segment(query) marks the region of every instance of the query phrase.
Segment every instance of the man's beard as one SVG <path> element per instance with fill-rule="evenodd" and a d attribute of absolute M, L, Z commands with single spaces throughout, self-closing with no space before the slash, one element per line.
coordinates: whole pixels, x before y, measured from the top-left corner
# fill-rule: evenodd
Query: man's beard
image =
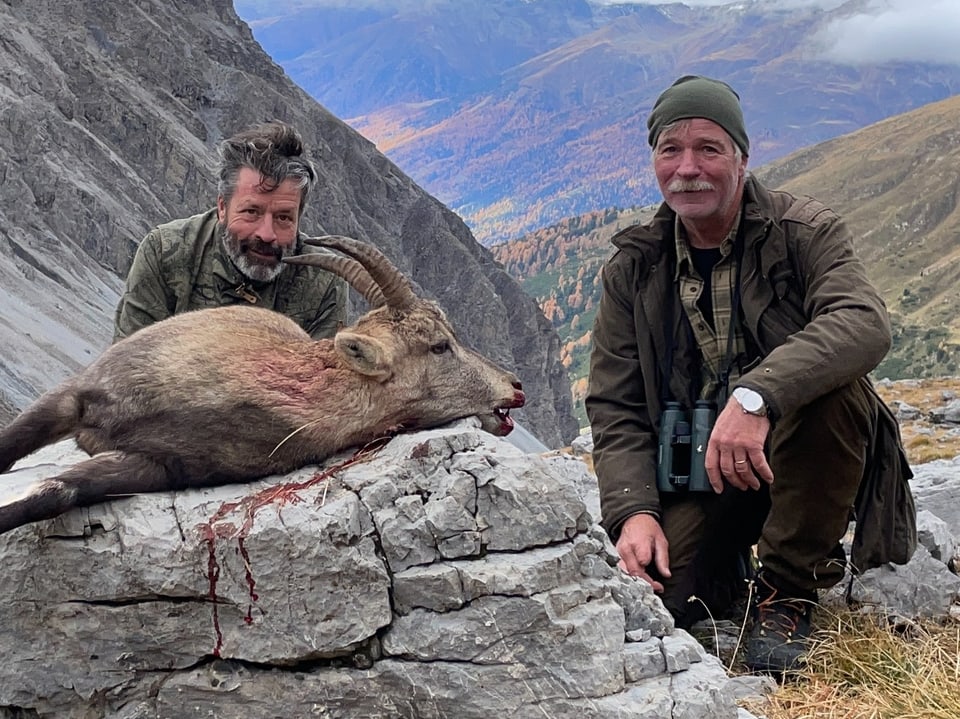
<path fill-rule="evenodd" d="M 219 224 L 219 230 L 220 238 L 228 257 L 240 272 L 249 279 L 258 282 L 269 282 L 275 280 L 281 273 L 283 269 L 281 258 L 294 254 L 293 248 L 283 248 L 274 244 L 266 243 L 254 238 L 242 240 L 228 230 L 225 225 Z M 251 250 L 267 255 L 271 255 L 276 258 L 276 262 L 272 264 L 265 264 L 259 259 L 253 259 L 250 255 Z"/>

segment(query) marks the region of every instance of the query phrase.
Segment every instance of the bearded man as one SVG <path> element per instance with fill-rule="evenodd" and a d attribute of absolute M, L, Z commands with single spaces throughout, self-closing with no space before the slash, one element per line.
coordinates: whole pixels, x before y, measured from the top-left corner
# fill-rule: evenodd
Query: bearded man
<path fill-rule="evenodd" d="M 316 181 L 315 167 L 305 155 L 300 133 L 287 124 L 274 121 L 244 130 L 220 143 L 217 205 L 204 213 L 162 224 L 151 231 L 139 246 L 127 278 L 125 290 L 115 313 L 114 342 L 141 328 L 175 314 L 191 310 L 235 304 L 252 304 L 276 311 L 291 318 L 315 339 L 331 337 L 345 318 L 347 306 L 347 285 L 343 280 L 316 267 L 281 263 L 282 257 L 320 250 L 302 244 L 300 221 L 310 189 Z"/>

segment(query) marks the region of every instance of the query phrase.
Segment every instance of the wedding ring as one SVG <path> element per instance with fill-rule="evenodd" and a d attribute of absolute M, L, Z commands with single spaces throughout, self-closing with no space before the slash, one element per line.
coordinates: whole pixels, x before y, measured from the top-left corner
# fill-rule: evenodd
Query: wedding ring
<path fill-rule="evenodd" d="M 737 465 L 739 465 L 747 463 L 747 460 L 738 460 L 734 462 Z"/>

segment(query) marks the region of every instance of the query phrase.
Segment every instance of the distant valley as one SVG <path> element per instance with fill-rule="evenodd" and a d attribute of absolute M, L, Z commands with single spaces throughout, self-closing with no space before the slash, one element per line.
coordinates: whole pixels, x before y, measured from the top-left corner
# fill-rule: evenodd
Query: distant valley
<path fill-rule="evenodd" d="M 657 94 L 682 73 L 697 72 L 727 79 L 741 94 L 752 144 L 750 166 L 767 184 L 817 196 L 846 216 L 870 272 L 888 303 L 895 329 L 895 346 L 875 376 L 895 378 L 956 375 L 960 350 L 960 265 L 958 245 L 960 63 L 877 59 L 883 48 L 860 60 L 841 53 L 861 38 L 849 35 L 887 4 L 857 1 L 814 4 L 757 2 L 698 7 L 563 0 L 492 0 L 485 2 L 385 0 L 348 7 L 335 0 L 236 0 L 237 12 L 249 22 L 257 40 L 297 83 L 364 135 L 420 184 L 460 215 L 478 238 L 537 301 L 560 335 L 562 362 L 570 376 L 577 419 L 585 424 L 582 404 L 592 323 L 599 294 L 599 270 L 614 232 L 649 215 L 660 197 L 649 165 L 645 120 Z"/>
<path fill-rule="evenodd" d="M 858 1 L 823 3 L 739 2 L 721 6 L 688 7 L 681 4 L 604 3 L 581 0 L 490 0 L 486 2 L 389 0 L 351 4 L 330 0 L 236 0 L 237 12 L 249 22 L 257 40 L 300 86 L 371 141 L 415 181 L 462 217 L 483 245 L 498 244 L 571 217 L 611 207 L 643 206 L 659 199 L 649 167 L 645 119 L 657 94 L 681 74 L 695 72 L 726 79 L 741 93 L 752 143 L 751 166 L 759 167 L 795 151 L 955 94 L 960 88 L 960 64 L 847 57 L 842 54 L 857 26 L 869 26 L 873 13 L 892 4 Z"/>
<path fill-rule="evenodd" d="M 655 210 L 655 205 L 644 208 L 614 209 L 577 216 L 531 233 L 511 242 L 493 246 L 491 250 L 495 258 L 503 263 L 508 273 L 520 280 L 522 288 L 535 298 L 546 316 L 557 329 L 561 342 L 561 361 L 570 377 L 575 415 L 582 426 L 587 426 L 583 400 L 587 387 L 587 376 L 592 326 L 601 292 L 600 269 L 611 252 L 610 238 L 621 229 L 649 219 Z"/>

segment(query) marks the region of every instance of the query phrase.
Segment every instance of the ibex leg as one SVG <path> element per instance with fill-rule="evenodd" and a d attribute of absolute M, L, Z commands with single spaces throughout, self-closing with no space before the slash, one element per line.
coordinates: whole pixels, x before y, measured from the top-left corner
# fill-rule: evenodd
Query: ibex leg
<path fill-rule="evenodd" d="M 53 391 L 42 396 L 32 405 L 26 409 L 8 425 L 0 431 L 0 472 L 5 472 L 18 460 L 47 445 L 55 442 L 67 436 L 77 427 L 79 415 L 77 396 L 73 392 Z"/>
<path fill-rule="evenodd" d="M 40 520 L 53 518 L 73 508 L 88 506 L 110 499 L 143 492 L 161 491 L 171 488 L 172 483 L 165 468 L 148 457 L 120 452 L 107 452 L 84 461 L 57 476 L 42 481 L 8 504 L 0 505 L 0 533 Z"/>

